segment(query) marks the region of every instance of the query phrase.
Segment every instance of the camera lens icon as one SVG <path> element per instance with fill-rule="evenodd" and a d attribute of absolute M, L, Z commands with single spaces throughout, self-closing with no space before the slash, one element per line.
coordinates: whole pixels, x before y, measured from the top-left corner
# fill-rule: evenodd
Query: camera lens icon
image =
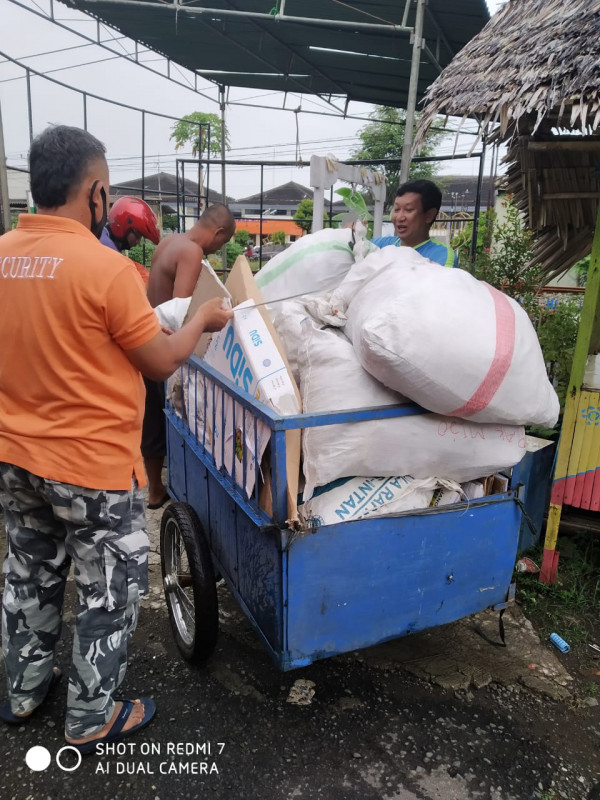
<path fill-rule="evenodd" d="M 59 749 L 55 757 L 56 765 L 63 771 L 68 772 L 72 772 L 80 767 L 82 760 L 82 755 L 74 746 L 66 745 Z M 48 749 L 42 746 L 34 746 L 28 750 L 25 757 L 25 761 L 30 770 L 37 772 L 41 772 L 47 769 L 53 759 Z M 65 754 L 71 752 L 75 755 L 75 765 L 69 765 L 70 758 L 64 758 Z"/>
<path fill-rule="evenodd" d="M 40 746 L 34 746 L 28 750 L 25 757 L 25 761 L 27 765 L 32 771 L 41 772 L 48 768 L 51 762 L 51 755 L 47 748 Z"/>

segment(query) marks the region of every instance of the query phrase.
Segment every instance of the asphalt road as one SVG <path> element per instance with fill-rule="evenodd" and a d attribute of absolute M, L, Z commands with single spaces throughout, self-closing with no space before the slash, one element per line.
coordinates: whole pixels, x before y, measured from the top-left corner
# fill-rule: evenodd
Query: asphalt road
<path fill-rule="evenodd" d="M 310 799 L 345 800 L 543 800 L 583 800 L 600 778 L 600 721 L 597 707 L 575 707 L 565 687 L 563 699 L 551 699 L 543 685 L 526 688 L 517 671 L 506 679 L 497 675 L 478 680 L 473 665 L 494 649 L 473 634 L 471 653 L 460 657 L 470 663 L 466 689 L 450 690 L 412 669 L 419 658 L 409 659 L 392 644 L 329 659 L 290 673 L 279 672 L 224 586 L 219 589 L 221 632 L 216 652 L 204 669 L 191 669 L 179 658 L 155 576 L 154 594 L 145 602 L 131 649 L 124 696 L 154 695 L 159 714 L 149 727 L 110 752 L 86 757 L 78 768 L 72 752 L 61 752 L 66 681 L 37 718 L 22 728 L 0 728 L 0 799 L 5 800 L 58 800 L 77 797 L 92 800 L 167 800 L 182 798 L 221 798 L 229 800 Z M 462 634 L 452 627 L 429 633 L 424 643 L 446 654 Z M 290 691 L 298 679 L 313 681 L 314 695 L 306 706 L 288 702 Z M 58 663 L 67 666 L 71 643 L 72 587 L 70 591 Z M 25 756 L 34 745 L 46 748 L 52 760 L 46 769 L 36 772 L 27 767 Z M 410 644 L 418 651 L 419 635 Z"/>

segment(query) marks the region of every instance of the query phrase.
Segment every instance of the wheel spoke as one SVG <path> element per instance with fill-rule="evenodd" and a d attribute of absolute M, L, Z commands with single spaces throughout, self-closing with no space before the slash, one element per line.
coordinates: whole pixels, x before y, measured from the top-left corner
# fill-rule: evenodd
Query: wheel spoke
<path fill-rule="evenodd" d="M 181 586 L 177 586 L 175 593 L 183 616 L 187 617 L 191 622 L 193 624 L 195 618 L 194 605 Z"/>

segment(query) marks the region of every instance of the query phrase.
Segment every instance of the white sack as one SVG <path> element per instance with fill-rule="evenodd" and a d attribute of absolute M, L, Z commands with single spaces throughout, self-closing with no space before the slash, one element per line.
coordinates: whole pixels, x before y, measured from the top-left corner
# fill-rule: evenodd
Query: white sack
<path fill-rule="evenodd" d="M 296 299 L 274 304 L 272 307 L 268 307 L 268 312 L 285 351 L 292 374 L 297 384 L 299 384 L 298 351 L 301 339 L 301 323 L 307 316 L 303 298 Z"/>
<path fill-rule="evenodd" d="M 442 481 L 436 478 L 429 478 L 422 480 L 415 480 L 410 476 L 387 478 L 351 478 L 342 482 L 337 482 L 331 487 L 299 506 L 298 510 L 302 523 L 314 527 L 361 519 L 367 516 L 371 517 L 394 514 L 426 508 L 430 505 L 435 491 L 441 489 L 460 494 L 461 490 L 459 485 L 449 481 Z"/>
<path fill-rule="evenodd" d="M 451 269 L 423 260 L 417 263 L 408 248 L 387 248 L 381 251 L 382 264 L 390 259 L 390 251 L 395 252 L 395 263 L 388 263 L 359 289 L 348 306 L 345 332 L 352 341 L 362 366 L 384 384 L 434 412 L 482 422 L 552 427 L 558 419 L 559 401 L 547 375 L 543 356 L 535 330 L 525 311 L 516 301 L 460 269 Z M 375 258 L 376 254 L 366 258 L 362 265 Z"/>
<path fill-rule="evenodd" d="M 310 316 L 324 325 L 328 325 L 336 327 L 344 327 L 347 321 L 346 312 L 351 301 L 360 290 L 382 270 L 397 263 L 399 247 L 389 246 L 381 249 L 373 245 L 373 250 L 361 259 L 356 258 L 356 262 L 348 272 L 338 287 L 319 296 L 306 298 L 305 307 Z M 403 260 L 418 266 L 430 262 L 412 248 L 403 248 Z"/>
<path fill-rule="evenodd" d="M 322 486 L 340 478 L 367 475 L 390 477 L 407 474 L 419 479 L 433 476 L 458 482 L 473 480 L 519 463 L 525 452 L 525 435 L 522 427 L 480 424 L 432 414 L 308 428 L 303 431 L 303 466 L 306 483 L 304 498 L 309 500 L 316 486 Z M 351 344 L 341 331 L 330 329 L 319 329 L 311 319 L 302 322 L 302 345 L 299 351 L 302 404 L 305 413 L 392 405 L 406 401 L 397 394 L 383 386 L 362 368 Z"/>
<path fill-rule="evenodd" d="M 265 301 L 271 302 L 301 294 L 331 290 L 340 283 L 354 262 L 352 247 L 352 231 L 348 229 L 324 229 L 315 233 L 303 236 L 291 244 L 287 249 L 270 259 L 264 267 L 255 275 L 255 279 Z"/>
<path fill-rule="evenodd" d="M 154 308 L 155 313 L 161 325 L 173 331 L 178 331 L 182 326 L 191 301 L 191 297 L 183 298 L 176 297 L 159 305 Z"/>

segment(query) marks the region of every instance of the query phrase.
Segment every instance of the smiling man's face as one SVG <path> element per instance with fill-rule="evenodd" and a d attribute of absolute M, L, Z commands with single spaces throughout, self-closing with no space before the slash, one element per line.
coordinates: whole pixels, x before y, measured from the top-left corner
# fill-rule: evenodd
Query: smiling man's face
<path fill-rule="evenodd" d="M 423 210 L 422 199 L 418 193 L 408 192 L 399 197 L 396 197 L 391 217 L 395 232 L 404 246 L 414 247 L 420 245 L 429 238 L 429 230 L 437 215 L 437 209 Z"/>

